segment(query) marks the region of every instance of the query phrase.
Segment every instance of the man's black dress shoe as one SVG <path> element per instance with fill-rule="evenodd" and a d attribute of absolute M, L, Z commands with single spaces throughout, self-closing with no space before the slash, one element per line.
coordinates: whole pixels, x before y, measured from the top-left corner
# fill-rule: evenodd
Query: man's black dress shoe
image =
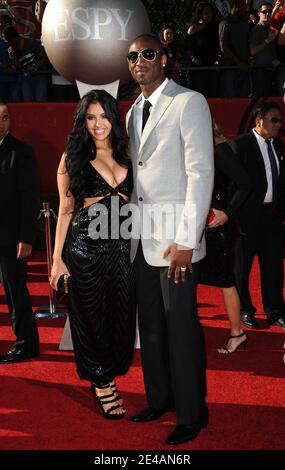
<path fill-rule="evenodd" d="M 275 316 L 267 317 L 267 323 L 272 325 L 276 325 L 282 328 L 285 328 L 285 319 L 284 317 L 280 315 L 281 316 Z"/>
<path fill-rule="evenodd" d="M 247 313 L 241 313 L 241 323 L 246 326 L 250 328 L 258 329 L 259 327 L 258 323 L 256 319 L 253 314 Z"/>
<path fill-rule="evenodd" d="M 39 347 L 37 346 L 32 346 L 34 347 L 30 349 L 20 348 L 15 347 L 3 355 L 0 356 L 0 363 L 8 363 L 19 362 L 28 359 L 36 357 L 39 355 Z"/>
<path fill-rule="evenodd" d="M 164 408 L 158 409 L 150 407 L 148 407 L 139 413 L 133 416 L 131 419 L 132 422 L 147 422 L 155 420 L 160 418 L 164 413 L 168 411 L 173 410 L 173 408 Z"/>
<path fill-rule="evenodd" d="M 166 439 L 165 442 L 168 444 L 172 445 L 176 445 L 189 441 L 194 440 L 198 435 L 202 427 L 190 425 L 177 425 L 171 433 Z"/>
<path fill-rule="evenodd" d="M 207 427 L 209 420 L 209 411 L 207 405 L 205 404 L 202 411 L 200 419 L 199 424 L 185 425 L 177 425 L 168 437 L 167 437 L 165 441 L 167 444 L 174 445 L 193 440 L 197 437 L 201 429 Z"/>

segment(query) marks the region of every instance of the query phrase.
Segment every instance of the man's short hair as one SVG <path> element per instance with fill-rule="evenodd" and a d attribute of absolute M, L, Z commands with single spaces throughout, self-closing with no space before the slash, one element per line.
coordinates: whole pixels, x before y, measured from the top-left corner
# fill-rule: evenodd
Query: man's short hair
<path fill-rule="evenodd" d="M 257 118 L 259 118 L 263 119 L 271 109 L 273 109 L 278 110 L 282 115 L 282 112 L 280 106 L 275 102 L 270 101 L 266 101 L 262 103 L 257 107 L 253 110 L 253 118 L 255 122 Z"/>
<path fill-rule="evenodd" d="M 152 34 L 147 33 L 137 36 L 132 42 L 132 44 L 138 40 L 141 39 L 145 39 L 151 42 L 157 50 L 162 51 L 163 51 L 163 47 L 158 37 Z"/>
<path fill-rule="evenodd" d="M 266 6 L 267 6 L 271 8 L 272 9 L 273 9 L 273 5 L 270 3 L 268 2 L 264 2 L 260 4 L 259 7 L 258 11 L 261 12 L 261 11 L 265 5 Z"/>

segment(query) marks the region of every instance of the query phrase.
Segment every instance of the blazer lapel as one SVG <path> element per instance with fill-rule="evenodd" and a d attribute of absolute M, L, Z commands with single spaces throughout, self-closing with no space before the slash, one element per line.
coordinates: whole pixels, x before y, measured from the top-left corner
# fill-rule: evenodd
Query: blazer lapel
<path fill-rule="evenodd" d="M 10 134 L 7 134 L 4 139 L 0 146 L 0 174 L 5 175 L 10 170 L 14 167 L 16 155 L 16 152 L 11 144 L 11 139 L 12 141 Z"/>
<path fill-rule="evenodd" d="M 252 148 L 253 152 L 257 157 L 257 154 L 259 158 L 257 159 L 259 164 L 260 168 L 262 168 L 266 176 L 266 172 L 263 157 L 260 150 L 257 140 L 252 130 L 250 134 L 253 147 Z M 274 138 L 273 142 L 273 146 L 279 162 L 280 168 L 278 169 L 281 169 L 281 164 L 283 165 L 284 158 L 282 155 L 281 149 L 278 145 L 277 141 Z"/>
<path fill-rule="evenodd" d="M 253 151 L 249 152 L 249 155 L 252 155 L 255 159 L 257 165 L 260 169 L 264 175 L 266 182 L 267 182 L 265 166 L 263 157 L 257 140 L 253 131 L 251 131 L 249 135 L 250 135 L 251 138 L 252 150 Z"/>
<path fill-rule="evenodd" d="M 141 100 L 143 95 L 139 95 L 139 96 L 134 103 L 131 108 L 129 116 L 127 125 L 128 129 L 127 129 L 129 137 L 130 138 L 132 142 L 132 146 L 134 146 L 136 155 L 138 155 L 139 148 L 140 144 L 140 137 L 138 134 L 137 128 L 135 120 L 136 106 Z"/>
<path fill-rule="evenodd" d="M 145 144 L 149 138 L 152 132 L 159 122 L 172 101 L 174 99 L 175 93 L 173 93 L 173 85 L 177 86 L 171 79 L 169 81 L 163 90 L 155 106 L 148 119 L 143 132 L 141 139 L 139 150 L 140 155 Z"/>
<path fill-rule="evenodd" d="M 278 146 L 278 140 L 277 142 L 274 138 L 273 142 L 273 146 L 278 159 L 280 165 L 283 165 L 284 163 L 284 157 L 282 153 L 282 146 L 281 148 L 279 144 Z"/>
<path fill-rule="evenodd" d="M 11 137 L 9 133 L 5 136 L 5 137 L 3 141 L 0 146 L 0 153 L 3 154 L 9 150 L 10 150 Z"/>
<path fill-rule="evenodd" d="M 283 149 L 282 145 L 279 144 L 279 141 L 274 139 L 273 142 L 273 146 L 275 150 L 276 154 L 278 158 L 279 164 L 279 193 L 281 196 L 284 191 L 284 163 Z"/>

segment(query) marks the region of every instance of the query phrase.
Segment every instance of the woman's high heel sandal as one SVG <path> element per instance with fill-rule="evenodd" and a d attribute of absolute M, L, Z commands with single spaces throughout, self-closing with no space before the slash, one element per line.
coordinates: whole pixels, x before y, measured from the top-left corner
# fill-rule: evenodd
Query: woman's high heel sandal
<path fill-rule="evenodd" d="M 92 393 L 94 396 L 94 402 L 96 407 L 96 402 L 98 403 L 101 409 L 104 419 L 116 420 L 124 418 L 126 412 L 120 404 L 118 404 L 118 400 L 115 396 L 113 392 L 109 394 L 103 395 L 99 395 L 96 393 L 96 389 L 100 390 L 105 389 L 111 388 L 109 384 L 99 387 L 92 383 L 91 388 Z M 117 403 L 112 406 L 110 406 L 107 410 L 103 407 L 112 403 Z M 120 409 L 123 411 L 119 413 L 114 413 L 114 411 Z"/>
<path fill-rule="evenodd" d="M 115 382 L 110 382 L 110 386 L 115 397 L 120 405 L 121 406 L 123 407 L 124 403 L 123 399 L 119 393 L 118 392 Z"/>
<path fill-rule="evenodd" d="M 222 354 L 226 355 L 234 353 L 240 346 L 244 346 L 243 347 L 245 350 L 248 342 L 248 338 L 246 334 L 246 333 L 243 332 L 238 335 L 233 335 L 229 336 L 226 344 L 223 348 L 219 349 L 218 350 L 219 353 Z M 231 339 L 238 338 L 242 338 L 244 335 L 244 340 L 238 343 L 236 347 L 231 349 L 228 346 L 228 344 Z"/>

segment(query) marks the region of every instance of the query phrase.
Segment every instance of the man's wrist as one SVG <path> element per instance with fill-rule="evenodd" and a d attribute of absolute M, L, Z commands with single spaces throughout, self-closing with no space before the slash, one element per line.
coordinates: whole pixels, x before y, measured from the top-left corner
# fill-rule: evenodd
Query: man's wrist
<path fill-rule="evenodd" d="M 183 245 L 177 244 L 177 248 L 178 250 L 182 250 L 193 251 L 193 248 L 188 247 Z"/>

